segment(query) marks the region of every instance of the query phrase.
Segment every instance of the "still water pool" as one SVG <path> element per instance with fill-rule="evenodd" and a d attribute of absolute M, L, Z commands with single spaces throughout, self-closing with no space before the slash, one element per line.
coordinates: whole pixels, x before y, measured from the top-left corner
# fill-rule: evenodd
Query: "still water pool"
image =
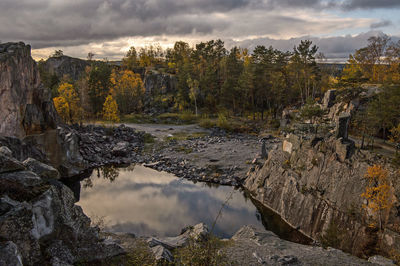
<path fill-rule="evenodd" d="M 81 185 L 80 200 L 77 204 L 81 206 L 86 214 L 94 220 L 103 220 L 106 231 L 117 232 L 133 233 L 139 236 L 149 235 L 166 236 L 173 236 L 178 235 L 183 227 L 203 222 L 211 229 L 216 220 L 213 233 L 220 237 L 230 237 L 244 225 L 253 225 L 259 227 L 265 227 L 289 239 L 298 233 L 282 222 L 279 217 L 256 207 L 251 200 L 242 191 L 236 190 L 231 187 L 212 185 L 205 183 L 195 183 L 164 172 L 159 172 L 139 165 L 123 168 L 103 168 L 94 171 L 89 179 L 82 180 Z"/>

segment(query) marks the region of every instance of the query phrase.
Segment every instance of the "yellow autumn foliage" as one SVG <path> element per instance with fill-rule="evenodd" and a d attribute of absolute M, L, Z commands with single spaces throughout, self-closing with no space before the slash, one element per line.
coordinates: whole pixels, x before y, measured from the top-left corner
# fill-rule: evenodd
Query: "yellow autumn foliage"
<path fill-rule="evenodd" d="M 118 107 L 117 102 L 116 102 L 111 94 L 109 94 L 106 99 L 103 106 L 103 119 L 107 121 L 114 122 L 119 122 L 120 120 L 118 113 Z"/>
<path fill-rule="evenodd" d="M 120 111 L 124 114 L 128 114 L 136 111 L 140 111 L 143 105 L 142 100 L 145 92 L 145 88 L 142 80 L 139 74 L 135 74 L 135 73 L 129 70 L 117 71 L 113 70 L 110 79 L 111 83 L 113 87 L 113 95 L 117 102 Z"/>
<path fill-rule="evenodd" d="M 64 97 L 54 97 L 53 100 L 57 112 L 63 121 L 68 121 L 69 117 L 69 105 Z"/>
<path fill-rule="evenodd" d="M 66 83 L 62 83 L 58 88 L 58 92 L 59 96 L 53 99 L 55 107 L 58 113 L 64 122 L 74 123 L 75 122 L 80 121 L 82 113 L 82 109 L 80 106 L 80 101 L 79 96 L 72 84 Z"/>
<path fill-rule="evenodd" d="M 380 228 L 382 228 L 382 225 L 384 217 L 381 216 L 387 216 L 394 203 L 393 191 L 388 180 L 388 176 L 389 174 L 387 170 L 383 168 L 379 165 L 373 165 L 367 169 L 367 173 L 364 175 L 368 183 L 364 193 L 361 194 L 361 197 L 365 198 L 368 202 L 367 204 L 362 207 L 372 210 L 374 214 L 378 215 Z"/>

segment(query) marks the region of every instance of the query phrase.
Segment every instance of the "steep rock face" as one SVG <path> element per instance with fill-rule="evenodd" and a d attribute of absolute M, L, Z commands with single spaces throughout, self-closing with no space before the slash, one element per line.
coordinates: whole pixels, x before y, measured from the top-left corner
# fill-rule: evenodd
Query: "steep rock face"
<path fill-rule="evenodd" d="M 123 249 L 111 241 L 100 237 L 98 228 L 90 227 L 90 219 L 85 215 L 80 207 L 75 205 L 75 199 L 72 191 L 66 186 L 54 179 L 43 179 L 38 175 L 44 172 L 37 168 L 31 170 L 38 170 L 38 174 L 22 168 L 6 168 L 0 165 L 0 254 L 9 254 L 6 259 L 0 255 L 0 266 L 4 260 L 9 265 L 45 265 L 69 265 L 81 261 L 97 260 L 123 253 Z M 15 161 L 15 159 L 1 154 L 3 161 Z"/>
<path fill-rule="evenodd" d="M 174 92 L 174 91 L 176 87 L 176 79 L 174 76 L 167 74 L 146 74 L 144 78 L 144 83 L 146 90 L 146 94 L 150 95 L 155 93 L 159 93 L 164 94 Z"/>
<path fill-rule="evenodd" d="M 306 139 L 296 136 L 292 136 L 284 141 L 283 149 L 279 147 L 269 153 L 268 159 L 263 166 L 255 168 L 249 173 L 244 185 L 258 201 L 276 212 L 291 225 L 312 238 L 319 240 L 334 223 L 339 229 L 335 233 L 339 240 L 338 247 L 357 255 L 362 256 L 369 255 L 370 248 L 377 245 L 377 233 L 367 226 L 362 206 L 364 202 L 360 195 L 364 192 L 366 184 L 364 176 L 368 166 L 379 161 L 375 158 L 371 158 L 368 153 L 358 152 L 341 162 L 341 149 L 337 150 L 337 139 L 333 138 L 327 139 L 314 137 L 310 139 Z M 388 228 L 395 228 L 394 224 L 399 223 L 398 218 L 395 213 L 390 219 L 384 234 L 380 236 L 382 249 L 387 251 L 399 249 L 399 234 Z"/>
<path fill-rule="evenodd" d="M 30 134 L 40 133 L 48 129 L 55 128 L 58 122 L 58 117 L 51 99 L 51 96 L 48 89 L 44 88 L 40 81 L 39 72 L 37 69 L 35 61 L 31 58 L 31 47 L 22 43 L 5 43 L 0 45 L 0 135 L 23 137 Z"/>
<path fill-rule="evenodd" d="M 68 75 L 71 79 L 75 80 L 75 81 L 79 79 L 82 74 L 85 70 L 86 67 L 90 65 L 88 61 L 80 59 L 67 56 L 61 56 L 57 57 L 51 57 L 45 62 L 44 66 L 46 71 L 52 74 L 55 74 L 58 78 L 62 78 L 64 75 Z"/>

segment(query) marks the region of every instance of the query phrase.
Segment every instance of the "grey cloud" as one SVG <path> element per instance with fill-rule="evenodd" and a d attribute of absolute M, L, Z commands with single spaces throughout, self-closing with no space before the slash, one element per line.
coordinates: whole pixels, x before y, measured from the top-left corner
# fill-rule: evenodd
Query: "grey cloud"
<path fill-rule="evenodd" d="M 366 46 L 368 43 L 367 41 L 369 37 L 379 35 L 384 33 L 377 31 L 369 31 L 371 32 L 364 33 L 354 36 L 349 35 L 345 36 L 331 37 L 321 38 L 306 36 L 296 38 L 292 38 L 288 40 L 279 40 L 268 38 L 262 38 L 250 40 L 245 40 L 240 42 L 228 41 L 226 42 L 228 46 L 232 46 L 236 45 L 248 48 L 252 50 L 258 45 L 270 46 L 271 45 L 275 48 L 284 51 L 292 51 L 294 46 L 298 45 L 300 41 L 306 39 L 310 40 L 319 47 L 319 51 L 324 53 L 326 57 L 334 61 L 339 61 L 343 62 L 347 60 L 350 53 L 351 55 L 355 50 Z M 396 36 L 392 36 L 392 41 L 397 42 L 400 38 Z"/>
<path fill-rule="evenodd" d="M 311 32 L 332 32 L 348 27 L 353 27 L 352 22 L 327 20 L 316 23 L 274 11 L 280 9 L 285 10 L 290 9 L 363 8 L 394 7 L 398 1 L 389 1 L 385 0 L 377 1 L 344 0 L 339 2 L 332 0 L 183 0 L 93 0 L 78 1 L 58 0 L 0 0 L 0 35 L 2 41 L 17 41 L 22 40 L 31 44 L 34 49 L 53 47 L 77 47 L 94 43 L 103 43 L 125 37 L 170 36 L 216 36 L 223 39 L 234 38 L 245 38 L 250 36 L 290 34 L 294 32 L 297 36 Z M 104 56 L 117 54 L 116 50 L 111 47 L 105 47 Z M 370 25 L 374 29 L 385 26 L 380 22 Z"/>
<path fill-rule="evenodd" d="M 364 9 L 383 8 L 396 8 L 400 7 L 400 1 L 398 0 L 348 0 L 341 4 L 342 7 L 346 9 Z"/>
<path fill-rule="evenodd" d="M 373 22 L 370 26 L 371 29 L 376 29 L 385 27 L 393 25 L 393 22 L 389 20 L 384 20 L 374 23 Z"/>
<path fill-rule="evenodd" d="M 343 10 L 365 9 L 388 8 L 396 8 L 400 7 L 400 0 L 270 0 L 266 3 L 275 8 L 283 7 L 298 8 L 321 9 L 335 9 L 339 8 Z"/>
<path fill-rule="evenodd" d="M 82 2 L 55 0 L 41 0 L 34 2 L 26 0 L 19 1 L 1 0 L 0 5 L 0 35 L 4 41 L 23 40 L 32 43 L 33 47 L 38 48 L 61 45 L 79 45 L 95 41 L 104 41 L 129 36 L 180 35 L 185 35 L 195 33 L 200 34 L 208 34 L 214 31 L 227 26 L 223 19 L 216 17 L 209 13 L 216 12 L 224 13 L 235 9 L 244 8 L 251 2 L 256 2 L 256 0 L 207 0 L 203 1 L 189 0 L 180 1 L 170 0 L 112 0 L 108 1 L 92 0 Z"/>

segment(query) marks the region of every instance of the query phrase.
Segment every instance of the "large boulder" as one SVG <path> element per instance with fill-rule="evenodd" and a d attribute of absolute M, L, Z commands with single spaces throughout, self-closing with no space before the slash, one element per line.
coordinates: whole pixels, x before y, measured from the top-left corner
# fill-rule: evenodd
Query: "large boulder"
<path fill-rule="evenodd" d="M 22 266 L 22 259 L 20 254 L 19 253 L 18 248 L 13 242 L 9 241 L 8 241 L 4 243 L 0 243 L 0 265 L 9 266 Z"/>
<path fill-rule="evenodd" d="M 31 56 L 31 47 L 22 43 L 5 43 L 0 45 L 0 135 L 9 136 L 23 137 L 30 134 L 39 133 L 51 128 L 56 128 L 58 121 L 58 116 L 54 107 L 49 90 L 42 85 L 36 63 Z"/>
<path fill-rule="evenodd" d="M 3 173 L 16 171 L 25 169 L 25 168 L 20 162 L 13 158 L 8 156 L 6 156 L 0 153 L 0 174 Z"/>
<path fill-rule="evenodd" d="M 98 228 L 90 227 L 90 219 L 85 215 L 80 207 L 75 205 L 75 199 L 72 191 L 66 186 L 54 179 L 44 180 L 31 171 L 15 171 L 0 174 L 0 266 L 4 260 L 7 265 L 18 265 L 19 260 L 25 265 L 70 265 L 75 263 L 100 260 L 123 253 L 123 249 L 112 241 L 100 237 Z M 6 261 L 3 255 L 4 251 L 9 255 Z"/>
<path fill-rule="evenodd" d="M 32 158 L 27 158 L 23 163 L 24 166 L 41 177 L 41 178 L 48 179 L 59 179 L 60 175 L 58 171 L 54 168 L 53 167 L 46 164 L 40 162 Z"/>
<path fill-rule="evenodd" d="M 173 261 L 173 257 L 170 251 L 179 248 L 187 246 L 191 240 L 197 241 L 206 240 L 209 233 L 209 230 L 206 224 L 202 223 L 193 226 L 189 226 L 183 229 L 180 235 L 175 237 L 168 237 L 162 238 L 150 237 L 147 241 L 157 261 L 163 259 L 167 261 L 172 262 Z"/>

